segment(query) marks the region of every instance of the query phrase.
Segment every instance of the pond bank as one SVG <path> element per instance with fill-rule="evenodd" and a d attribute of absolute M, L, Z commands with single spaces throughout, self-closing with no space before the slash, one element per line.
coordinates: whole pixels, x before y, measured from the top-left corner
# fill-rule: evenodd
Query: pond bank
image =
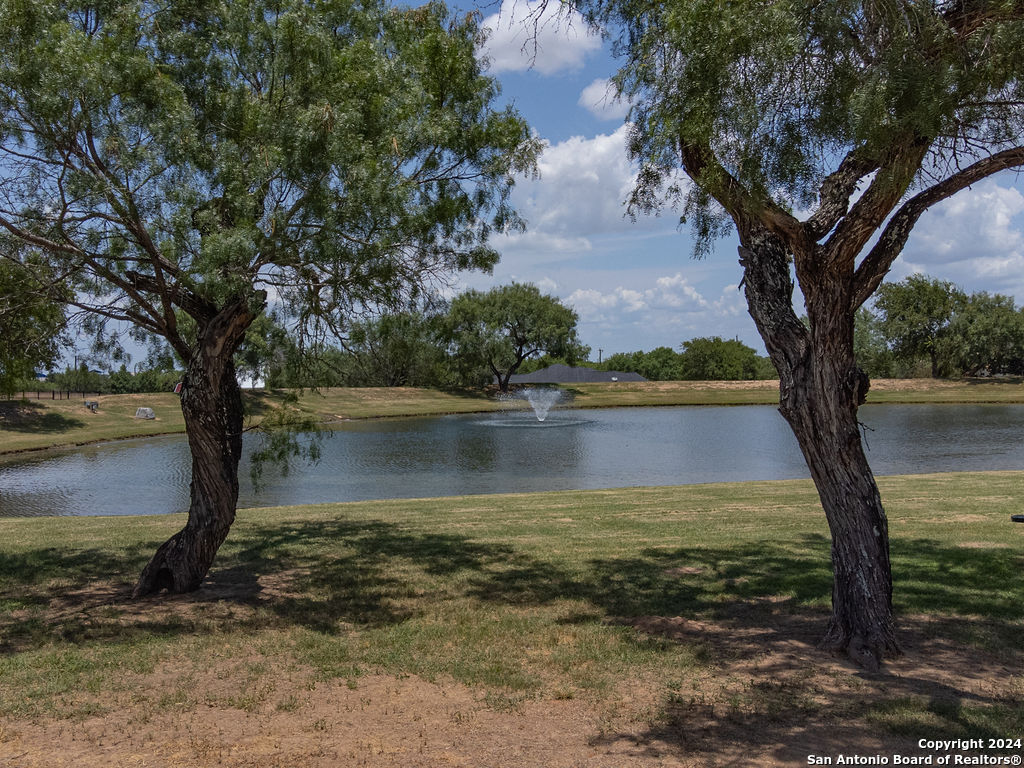
<path fill-rule="evenodd" d="M 176 395 L 168 393 L 151 394 L 103 395 L 92 398 L 100 404 L 94 414 L 79 400 L 0 400 L 0 454 L 86 444 L 127 438 L 184 432 L 184 425 Z M 300 394 L 298 407 L 328 423 L 353 419 L 438 415 L 495 411 L 505 407 L 480 391 L 451 392 L 403 387 L 399 388 L 333 388 Z M 572 407 L 583 408 L 659 406 L 775 404 L 778 398 L 778 381 L 751 381 L 747 382 L 662 382 L 579 384 L 563 387 L 572 398 Z M 1019 378 L 1007 379 L 927 380 L 874 380 L 868 399 L 868 403 L 1024 403 L 1024 385 Z M 255 423 L 263 414 L 285 402 L 285 390 L 256 391 L 245 392 L 246 407 Z M 147 421 L 134 418 L 139 406 L 154 408 L 156 419 Z"/>

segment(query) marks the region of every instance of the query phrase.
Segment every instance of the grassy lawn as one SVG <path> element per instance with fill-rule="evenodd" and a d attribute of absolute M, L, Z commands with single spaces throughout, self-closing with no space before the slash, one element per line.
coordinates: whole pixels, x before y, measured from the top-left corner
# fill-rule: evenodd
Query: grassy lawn
<path fill-rule="evenodd" d="M 0 401 L 0 453 L 185 431 L 177 397 L 171 394 L 97 396 L 98 413 L 89 412 L 79 399 L 59 401 L 46 400 Z M 499 410 L 507 406 L 480 392 L 449 392 L 412 388 L 336 388 L 302 393 L 297 406 L 328 424 L 347 419 L 429 415 Z M 644 406 L 773 404 L 778 402 L 778 383 L 774 381 L 746 382 L 662 382 L 587 384 L 565 386 L 571 408 Z M 1019 379 L 945 381 L 920 379 L 916 380 L 880 380 L 872 383 L 868 403 L 1024 403 L 1024 382 Z M 281 406 L 285 393 L 278 391 L 258 391 L 245 394 L 250 421 L 257 422 L 269 409 Z M 133 418 L 138 406 L 152 407 L 158 417 L 150 422 Z"/>
<path fill-rule="evenodd" d="M 184 423 L 177 395 L 169 393 L 107 396 L 89 396 L 101 404 L 95 413 L 84 407 L 82 398 L 67 400 L 30 399 L 24 400 L 0 400 L 0 453 L 93 442 L 184 431 Z M 151 407 L 157 417 L 153 420 L 135 419 L 135 413 L 140 406 Z"/>
<path fill-rule="evenodd" d="M 812 485 L 798 481 L 373 502 L 242 511 L 205 587 L 193 595 L 131 602 L 130 585 L 152 550 L 184 521 L 180 517 L 0 519 L 0 760 L 56 744 L 43 758 L 14 765 L 358 765 L 412 765 L 605 766 L 806 764 L 806 754 L 914 752 L 918 738 L 1024 737 L 1024 527 L 1008 519 L 1024 505 L 1022 473 L 972 473 L 884 478 L 879 481 L 890 515 L 898 613 L 907 654 L 879 675 L 868 675 L 813 648 L 829 609 L 829 537 Z"/>

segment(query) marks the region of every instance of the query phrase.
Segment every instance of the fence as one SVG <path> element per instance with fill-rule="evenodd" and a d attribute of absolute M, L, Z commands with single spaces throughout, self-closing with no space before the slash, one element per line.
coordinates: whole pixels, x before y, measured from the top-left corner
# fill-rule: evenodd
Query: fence
<path fill-rule="evenodd" d="M 24 391 L 11 393 L 6 396 L 6 400 L 21 399 L 44 399 L 59 400 L 84 399 L 90 396 L 100 396 L 101 392 L 95 391 L 65 390 L 38 390 L 34 391 Z"/>

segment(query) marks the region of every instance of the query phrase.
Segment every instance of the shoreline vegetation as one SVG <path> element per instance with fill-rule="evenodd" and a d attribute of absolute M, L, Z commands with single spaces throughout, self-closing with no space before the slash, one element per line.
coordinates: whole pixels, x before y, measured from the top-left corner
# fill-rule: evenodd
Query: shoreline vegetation
<path fill-rule="evenodd" d="M 89 396 L 99 404 L 95 413 L 86 408 L 81 399 L 63 400 L 40 399 L 0 400 L 0 456 L 53 448 L 65 448 L 105 441 L 185 432 L 177 396 L 170 393 Z M 506 410 L 510 405 L 482 391 L 451 391 L 398 387 L 394 388 L 333 388 L 300 392 L 296 406 L 329 428 L 332 424 L 359 419 L 426 416 Z M 632 382 L 562 385 L 567 397 L 564 407 L 586 408 L 700 405 L 769 405 L 778 403 L 778 381 L 732 381 Z M 1024 380 L 1017 378 L 942 380 L 931 379 L 873 380 L 867 403 L 936 403 L 957 404 L 1024 403 Z M 257 424 L 267 413 L 282 406 L 291 390 L 247 390 L 244 394 L 248 427 Z M 152 421 L 134 418 L 138 407 L 151 407 L 157 415 Z"/>
<path fill-rule="evenodd" d="M 921 754 L 921 738 L 1017 738 L 1024 734 L 1024 583 L 1021 579 L 1023 527 L 1008 519 L 1024 505 L 1024 472 L 973 472 L 878 478 L 891 522 L 896 608 L 904 654 L 873 675 L 815 648 L 828 614 L 831 584 L 828 530 L 813 483 L 804 480 L 363 502 L 242 510 L 203 588 L 187 595 L 131 600 L 132 583 L 153 547 L 181 524 L 181 516 L 0 519 L 0 754 L 27 768 L 88 768 L 153 760 L 164 766 L 329 766 L 490 765 L 498 768 L 584 765 L 596 768 L 806 764 L 808 754 Z"/>

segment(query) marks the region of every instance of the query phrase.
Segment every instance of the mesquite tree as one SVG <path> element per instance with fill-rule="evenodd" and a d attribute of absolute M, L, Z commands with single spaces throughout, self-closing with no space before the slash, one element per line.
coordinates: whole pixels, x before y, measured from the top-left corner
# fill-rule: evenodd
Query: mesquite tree
<path fill-rule="evenodd" d="M 532 166 L 537 148 L 516 112 L 492 108 L 497 86 L 482 73 L 474 54 L 481 36 L 475 17 L 452 18 L 440 3 L 409 10 L 350 0 L 191 0 L 46 3 L 12 0 L 0 6 L 0 228 L 45 255 L 53 270 L 72 282 L 71 306 L 167 340 L 187 366 L 181 400 L 192 459 L 191 501 L 186 526 L 160 547 L 139 578 L 134 595 L 197 589 L 234 520 L 244 415 L 232 357 L 249 328 L 271 300 L 306 329 L 325 324 L 339 330 L 350 312 L 406 302 L 424 282 L 462 268 L 490 268 L 497 256 L 486 244 L 489 231 L 519 224 L 507 201 L 513 175 Z"/>
<path fill-rule="evenodd" d="M 780 378 L 781 412 L 795 433 L 817 487 L 832 534 L 833 612 L 822 643 L 871 669 L 899 650 L 893 619 L 888 527 L 879 493 L 863 451 L 856 413 L 870 385 L 853 356 L 854 315 L 880 284 L 925 210 L 991 175 L 1024 165 L 1024 91 L 1019 80 L 1024 64 L 1024 5 L 1000 0 L 738 0 L 726 4 L 718 0 L 583 0 L 577 6 L 612 35 L 624 61 L 616 82 L 633 105 L 630 150 L 643 166 L 631 203 L 641 211 L 680 199 L 705 251 L 711 238 L 733 228 L 739 237 L 744 296 Z M 793 304 L 794 278 L 802 293 L 809 324 L 803 325 Z"/>
<path fill-rule="evenodd" d="M 510 379 L 527 359 L 545 354 L 564 359 L 571 364 L 587 358 L 590 349 L 579 342 L 576 326 L 579 318 L 574 310 L 565 306 L 555 297 L 543 294 L 534 284 L 514 283 L 485 291 L 470 290 L 453 299 L 447 316 L 443 322 L 445 335 L 454 356 L 460 365 L 471 369 L 488 371 L 494 378 L 502 392 L 508 392 Z"/>

